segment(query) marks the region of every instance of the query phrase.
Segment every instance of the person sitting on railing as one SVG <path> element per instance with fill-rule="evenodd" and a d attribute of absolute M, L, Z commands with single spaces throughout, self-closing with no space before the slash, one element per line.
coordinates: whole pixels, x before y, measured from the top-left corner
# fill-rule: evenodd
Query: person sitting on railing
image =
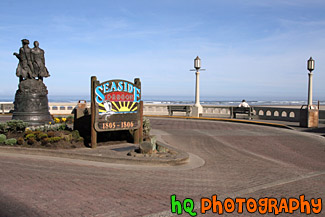
<path fill-rule="evenodd" d="M 245 100 L 244 98 L 242 101 L 238 106 L 239 107 L 251 107 L 249 105 Z"/>

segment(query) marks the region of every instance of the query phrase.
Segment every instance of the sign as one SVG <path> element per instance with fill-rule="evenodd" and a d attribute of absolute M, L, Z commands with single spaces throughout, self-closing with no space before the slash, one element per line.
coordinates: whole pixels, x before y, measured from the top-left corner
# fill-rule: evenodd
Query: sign
<path fill-rule="evenodd" d="M 140 79 L 134 79 L 134 83 L 124 80 L 111 80 L 100 83 L 97 80 L 95 83 L 92 91 L 94 91 L 92 95 L 95 108 L 95 120 L 94 127 L 97 132 L 120 130 L 136 129 L 140 128 L 140 116 L 141 84 Z"/>

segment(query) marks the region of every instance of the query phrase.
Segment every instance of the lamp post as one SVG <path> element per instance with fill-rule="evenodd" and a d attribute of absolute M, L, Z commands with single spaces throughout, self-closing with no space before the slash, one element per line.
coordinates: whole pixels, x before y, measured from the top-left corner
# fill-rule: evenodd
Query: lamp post
<path fill-rule="evenodd" d="M 311 105 L 312 107 L 312 75 L 313 75 L 312 71 L 314 70 L 315 62 L 312 58 L 311 56 L 310 58 L 307 62 L 307 69 L 309 70 L 308 77 L 309 75 L 308 90 L 308 109 Z"/>
<path fill-rule="evenodd" d="M 319 119 L 319 112 L 318 108 L 314 107 L 312 104 L 312 78 L 313 74 L 312 71 L 314 70 L 315 62 L 312 58 L 311 56 L 310 58 L 307 62 L 307 68 L 309 72 L 308 75 L 309 78 L 308 83 L 308 105 L 303 105 L 300 110 L 300 126 L 303 127 L 311 127 L 316 128 L 318 127 Z"/>
<path fill-rule="evenodd" d="M 201 59 L 197 56 L 194 60 L 194 66 L 195 70 L 189 70 L 192 71 L 196 71 L 196 80 L 195 97 L 195 103 L 193 107 L 193 109 L 192 116 L 199 117 L 202 113 L 203 109 L 200 103 L 199 84 L 199 77 L 200 71 L 204 71 L 206 69 L 200 69 L 201 67 Z"/>

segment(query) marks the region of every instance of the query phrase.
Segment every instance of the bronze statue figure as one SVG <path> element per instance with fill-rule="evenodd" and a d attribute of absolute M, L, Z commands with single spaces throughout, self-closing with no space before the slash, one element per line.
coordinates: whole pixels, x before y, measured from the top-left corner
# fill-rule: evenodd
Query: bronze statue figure
<path fill-rule="evenodd" d="M 45 60 L 44 53 L 45 53 L 43 49 L 39 48 L 39 43 L 38 41 L 34 41 L 34 48 L 31 49 L 31 57 L 33 65 L 34 70 L 34 74 L 35 78 L 36 76 L 40 79 L 43 80 L 43 77 L 48 77 L 50 76 L 48 71 L 46 67 L 45 66 Z"/>
<path fill-rule="evenodd" d="M 16 74 L 20 79 L 20 81 L 30 78 L 34 78 L 33 75 L 33 70 L 34 72 L 33 65 L 31 59 L 31 50 L 28 45 L 29 45 L 29 40 L 25 39 L 23 39 L 22 42 L 22 46 L 19 50 L 19 54 L 17 53 L 12 54 L 15 55 L 19 60 L 19 62 L 16 70 Z"/>
<path fill-rule="evenodd" d="M 48 77 L 50 76 L 48 71 L 45 65 L 45 60 L 44 53 L 45 53 L 43 49 L 39 48 L 39 43 L 38 41 L 34 41 L 34 48 L 31 49 L 28 45 L 29 45 L 29 40 L 23 38 L 22 42 L 22 46 L 19 51 L 19 55 L 18 53 L 14 53 L 14 54 L 19 60 L 19 62 L 16 70 L 16 74 L 19 79 L 20 82 L 27 79 L 34 79 L 39 78 L 37 79 L 43 80 L 44 77 Z"/>

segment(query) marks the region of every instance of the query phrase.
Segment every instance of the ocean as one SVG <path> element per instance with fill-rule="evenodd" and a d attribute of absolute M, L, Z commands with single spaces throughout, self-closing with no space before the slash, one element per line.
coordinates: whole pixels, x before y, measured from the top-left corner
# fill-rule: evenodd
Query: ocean
<path fill-rule="evenodd" d="M 187 104 L 189 105 L 194 104 L 194 97 L 190 96 L 142 96 L 142 100 L 143 100 L 145 104 Z M 246 99 L 247 103 L 252 106 L 265 105 L 269 105 L 274 106 L 278 105 L 280 106 L 287 105 L 296 106 L 303 105 L 307 104 L 307 100 L 295 99 L 286 100 L 269 98 L 265 100 L 258 100 L 253 98 L 251 99 Z M 235 106 L 239 104 L 243 100 L 241 99 L 228 98 L 208 97 L 203 96 L 199 98 L 202 105 L 210 105 L 231 106 Z M 59 102 L 76 103 L 80 100 L 85 100 L 90 103 L 90 96 L 55 96 L 49 95 L 49 102 Z M 0 96 L 0 102 L 14 102 L 14 97 L 12 96 Z M 325 100 L 321 100 L 319 105 L 325 105 Z M 313 105 L 318 105 L 318 101 L 313 101 Z"/>

